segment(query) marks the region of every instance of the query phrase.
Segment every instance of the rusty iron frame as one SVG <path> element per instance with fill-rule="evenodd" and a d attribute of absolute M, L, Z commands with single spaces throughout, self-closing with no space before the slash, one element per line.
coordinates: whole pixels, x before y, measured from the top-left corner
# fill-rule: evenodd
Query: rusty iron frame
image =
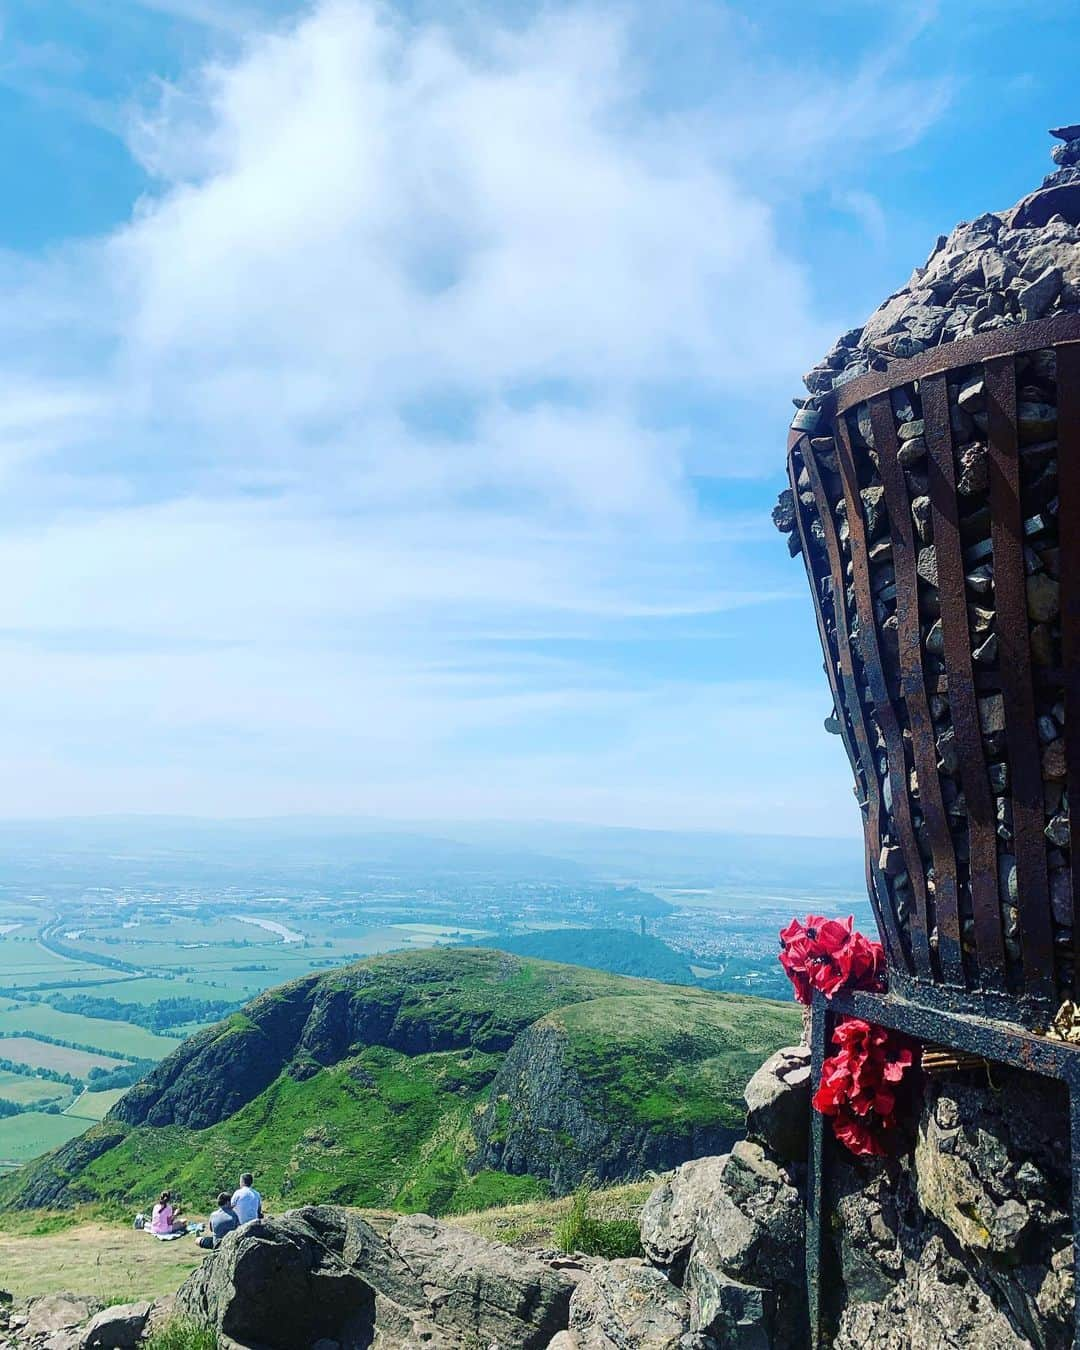
<path fill-rule="evenodd" d="M 884 944 L 892 989 L 931 1007 L 1045 1027 L 1056 1008 L 1053 937 L 1035 696 L 1038 688 L 1060 689 L 1065 700 L 1067 783 L 1080 803 L 1080 313 L 995 330 L 931 349 L 846 383 L 823 400 L 821 432 L 792 429 L 787 448 L 797 527 L 835 705 L 862 808 L 868 889 Z M 1061 668 L 1035 666 L 1028 635 L 1016 356 L 1053 348 L 1058 358 L 1060 583 L 1063 651 Z M 929 696 L 943 688 L 926 668 L 921 646 L 917 550 L 891 397 L 910 385 L 920 392 L 947 686 L 961 784 L 967 805 L 967 909 L 974 935 L 965 954 L 958 854 L 939 776 Z M 995 626 L 1001 650 L 996 673 L 974 669 L 947 379 L 980 369 L 986 386 L 991 547 L 995 561 Z M 889 524 L 899 639 L 898 678 L 883 661 L 872 588 L 868 523 L 848 417 L 861 407 L 870 421 Z M 1000 691 L 1004 704 L 1019 904 L 1019 935 L 1007 958 L 1001 911 L 996 822 L 979 717 L 979 696 Z M 890 815 L 912 894 L 904 922 L 877 861 L 882 845 L 882 784 L 891 795 Z M 831 437 L 839 473 L 829 496 L 811 442 L 818 434 Z M 1074 935 L 1080 947 L 1080 854 L 1072 851 Z M 839 493 L 846 516 L 847 544 L 839 537 L 832 512 Z M 922 822 L 917 829 L 907 775 L 917 774 Z M 1074 962 L 1073 992 L 1080 997 L 1080 954 Z M 1080 834 L 1080 810 L 1070 826 Z"/>
<path fill-rule="evenodd" d="M 1074 1347 L 1080 1350 L 1080 1048 L 1039 1035 L 1056 1008 L 1055 964 L 1035 692 L 1048 686 L 1062 692 L 1072 875 L 1073 997 L 1080 1001 L 1080 313 L 1004 328 L 933 348 L 845 383 L 823 400 L 817 432 L 801 414 L 788 439 L 788 465 L 798 533 L 841 734 L 854 773 L 865 833 L 867 886 L 886 953 L 889 994 L 815 995 L 811 1013 L 811 1081 L 816 1091 L 837 1017 L 856 1016 L 927 1041 L 1064 1082 L 1069 1094 L 1075 1278 Z M 1057 355 L 1059 584 L 1061 589 L 1061 668 L 1036 666 L 1030 645 L 1027 605 L 1016 356 L 1050 349 Z M 943 796 L 929 703 L 933 684 L 922 652 L 917 552 L 891 397 L 916 385 L 921 402 L 946 683 L 961 785 L 967 806 L 968 889 L 973 940 L 965 950 L 957 848 Z M 990 534 L 1000 657 L 996 674 L 975 669 L 948 382 L 981 371 L 986 391 Z M 849 422 L 858 409 L 869 421 L 888 520 L 896 589 L 898 675 L 883 663 L 870 572 L 870 538 Z M 1008 957 L 1001 908 L 995 809 L 980 721 L 979 696 L 992 691 L 1003 696 L 1019 917 L 1019 960 Z M 828 1233 L 830 1132 L 824 1118 L 814 1112 L 809 1162 L 806 1258 L 812 1347 L 828 1344 L 823 1297 L 831 1249 Z M 885 789 L 892 794 L 892 823 L 911 884 L 912 903 L 903 923 L 879 864 Z M 831 437 L 838 474 L 828 493 L 811 440 Z M 925 835 L 920 846 L 913 819 L 908 770 L 916 772 Z M 839 500 L 846 521 L 847 545 L 837 530 L 833 503 Z M 935 878 L 931 889 L 924 850 Z"/>

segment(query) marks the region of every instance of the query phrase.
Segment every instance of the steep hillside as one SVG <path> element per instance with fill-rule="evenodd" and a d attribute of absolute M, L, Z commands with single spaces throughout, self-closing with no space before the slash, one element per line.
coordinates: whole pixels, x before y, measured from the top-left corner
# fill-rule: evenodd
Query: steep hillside
<path fill-rule="evenodd" d="M 475 1209 L 572 1187 L 588 1172 L 616 1181 L 724 1146 L 741 1123 L 739 1096 L 749 1073 L 765 1054 L 796 1036 L 800 1020 L 794 1006 L 686 989 L 477 949 L 440 950 L 377 957 L 270 991 L 221 1023 L 194 1036 L 127 1094 L 99 1126 L 0 1183 L 0 1206 L 64 1207 L 83 1201 L 139 1208 L 164 1186 L 179 1191 L 193 1210 L 246 1166 L 258 1172 L 265 1194 L 291 1204 L 322 1200 L 435 1212 Z"/>

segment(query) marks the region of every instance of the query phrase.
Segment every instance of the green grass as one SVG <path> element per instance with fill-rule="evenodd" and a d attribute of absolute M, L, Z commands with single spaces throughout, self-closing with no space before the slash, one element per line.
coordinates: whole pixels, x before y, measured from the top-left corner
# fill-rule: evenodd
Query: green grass
<path fill-rule="evenodd" d="M 39 1106 L 51 1101 L 65 1101 L 73 1096 L 73 1090 L 63 1084 L 24 1075 L 0 1071 L 0 1097 L 27 1106 Z M 0 1057 L 4 1053 L 0 1049 Z"/>
<path fill-rule="evenodd" d="M 80 1094 L 64 1111 L 64 1115 L 86 1121 L 99 1121 L 124 1094 L 126 1089 L 120 1088 L 101 1091 L 87 1091 Z"/>
<path fill-rule="evenodd" d="M 742 1089 L 765 1057 L 781 1046 L 799 1038 L 802 1018 L 796 1005 L 727 995 L 670 988 L 626 998 L 599 998 L 556 1011 L 548 1018 L 567 1033 L 571 1061 L 604 1111 L 630 1123 L 659 1127 L 740 1126 L 743 1118 Z"/>
<path fill-rule="evenodd" d="M 555 1241 L 563 1252 L 591 1255 L 610 1260 L 643 1256 L 639 1226 L 633 1219 L 601 1219 L 590 1215 L 591 1188 L 583 1185 L 573 1194 L 569 1208 L 555 1228 Z"/>
<path fill-rule="evenodd" d="M 185 1319 L 178 1319 L 169 1323 L 145 1342 L 145 1350 L 218 1350 L 219 1340 L 213 1329 Z"/>
<path fill-rule="evenodd" d="M 158 1060 L 171 1052 L 179 1044 L 176 1039 L 157 1035 L 143 1028 L 124 1022 L 114 1022 L 60 1011 L 46 1004 L 24 1002 L 13 1008 L 0 1012 L 0 1032 L 37 1033 L 88 1046 L 122 1059 L 135 1058 Z M 0 1039 L 0 1057 L 4 1054 L 3 1043 Z"/>
<path fill-rule="evenodd" d="M 25 1162 L 36 1157 L 46 1150 L 67 1142 L 86 1129 L 88 1122 L 59 1114 L 47 1114 L 39 1112 L 23 1112 L 22 1114 L 0 1119 L 0 1159 L 9 1162 Z"/>

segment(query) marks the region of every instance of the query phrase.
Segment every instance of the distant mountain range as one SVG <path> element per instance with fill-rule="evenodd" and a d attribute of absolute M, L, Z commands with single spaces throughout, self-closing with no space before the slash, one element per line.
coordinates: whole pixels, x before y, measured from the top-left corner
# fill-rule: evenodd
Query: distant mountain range
<path fill-rule="evenodd" d="M 542 823 L 387 822 L 352 818 L 303 818 L 214 820 L 182 817 L 136 816 L 0 822 L 0 866 L 7 881 L 91 877 L 90 885 L 111 885 L 157 877 L 173 881 L 219 881 L 230 871 L 262 884 L 306 878 L 329 882 L 346 880 L 357 871 L 384 870 L 406 878 L 473 875 L 571 881 L 575 879 L 649 879 L 650 884 L 695 887 L 753 883 L 755 890 L 790 887 L 794 878 L 806 890 L 824 886 L 841 893 L 864 891 L 860 845 L 855 840 L 643 830 Z"/>
<path fill-rule="evenodd" d="M 146 1207 L 161 1189 L 179 1191 L 189 1211 L 203 1210 L 217 1191 L 249 1167 L 274 1205 L 326 1201 L 438 1213 L 475 1208 L 572 1188 L 584 1178 L 627 1179 L 727 1147 L 742 1128 L 741 1091 L 766 1054 L 799 1036 L 800 1014 L 794 1005 L 633 979 L 486 949 L 453 948 L 376 957 L 272 989 L 226 1020 L 193 1036 L 127 1093 L 101 1124 L 0 1183 L 0 1208 L 66 1207 L 89 1201 L 127 1212 Z"/>

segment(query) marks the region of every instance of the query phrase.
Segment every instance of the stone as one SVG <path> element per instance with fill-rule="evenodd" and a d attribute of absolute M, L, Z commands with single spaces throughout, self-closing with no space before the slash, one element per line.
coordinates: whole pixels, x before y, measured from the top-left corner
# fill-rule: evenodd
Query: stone
<path fill-rule="evenodd" d="M 558 1333 L 548 1344 L 547 1350 L 580 1350 L 581 1344 L 576 1334 L 568 1329 Z"/>
<path fill-rule="evenodd" d="M 957 492 L 963 496 L 973 496 L 987 492 L 989 484 L 989 457 L 987 447 L 981 443 L 975 442 L 962 447 L 957 454 Z"/>
<path fill-rule="evenodd" d="M 860 493 L 864 506 L 864 516 L 866 525 L 867 537 L 872 539 L 887 529 L 888 519 L 884 501 L 884 489 L 880 486 L 872 486 L 862 489 Z"/>
<path fill-rule="evenodd" d="M 730 1279 L 719 1272 L 711 1272 L 699 1279 L 690 1301 L 690 1330 L 714 1337 L 725 1350 L 773 1350 L 774 1296 L 770 1290 L 744 1284 Z"/>
<path fill-rule="evenodd" d="M 747 1110 L 747 1131 L 750 1137 L 763 1143 L 776 1155 L 785 1161 L 800 1162 L 806 1159 L 810 1117 L 810 1054 L 808 1046 L 799 1045 L 778 1050 L 751 1076 L 744 1093 Z"/>
<path fill-rule="evenodd" d="M 63 1292 L 31 1299 L 27 1306 L 25 1324 L 22 1331 L 26 1338 L 42 1338 L 61 1332 L 73 1331 L 82 1327 L 101 1307 L 101 1301 L 71 1293 Z"/>
<path fill-rule="evenodd" d="M 702 1214 L 714 1205 L 722 1187 L 724 1171 L 729 1155 L 696 1159 L 681 1165 L 652 1191 L 642 1210 L 640 1224 L 642 1246 L 648 1258 L 659 1267 L 681 1271 L 685 1266 Z"/>
<path fill-rule="evenodd" d="M 136 1302 L 108 1307 L 95 1315 L 82 1335 L 81 1344 L 82 1350 L 132 1350 L 139 1345 L 151 1310 L 151 1302 Z"/>
<path fill-rule="evenodd" d="M 1060 611 L 1060 584 L 1045 573 L 1039 573 L 1027 578 L 1026 585 L 1028 610 L 1031 620 L 1036 624 L 1046 623 L 1056 618 Z"/>
<path fill-rule="evenodd" d="M 1057 847 L 1063 849 L 1070 846 L 1070 818 L 1067 812 L 1058 812 L 1051 819 L 1045 828 L 1044 833 L 1047 839 Z"/>
<path fill-rule="evenodd" d="M 1002 694 L 992 694 L 978 700 L 980 726 L 984 736 L 1004 732 L 1005 728 L 1005 715 L 1004 700 Z"/>
<path fill-rule="evenodd" d="M 923 495 L 912 500 L 911 508 L 917 536 L 922 543 L 929 543 L 932 532 L 932 521 L 931 502 L 928 496 Z"/>
<path fill-rule="evenodd" d="M 1071 927 L 1073 922 L 1072 903 L 1071 872 L 1066 868 L 1062 867 L 1049 870 L 1049 886 L 1052 910 L 1055 921 L 1062 926 Z"/>
<path fill-rule="evenodd" d="M 917 559 L 917 571 L 919 576 L 930 585 L 936 588 L 938 584 L 938 574 L 936 552 L 932 545 L 923 548 L 919 551 Z"/>
<path fill-rule="evenodd" d="M 248 1224 L 228 1235 L 177 1292 L 176 1312 L 216 1328 L 222 1339 L 278 1350 L 293 1350 L 322 1338 L 338 1342 L 343 1350 L 363 1350 L 376 1332 L 383 1345 L 433 1340 L 450 1350 L 496 1341 L 506 1350 L 541 1350 L 567 1322 L 574 1280 L 536 1257 L 491 1243 L 471 1233 L 416 1214 L 397 1221 L 384 1237 L 355 1213 L 332 1206 L 312 1206 Z"/>
<path fill-rule="evenodd" d="M 1063 281 L 1062 273 L 1057 267 L 1049 267 L 1037 279 L 1019 290 L 1017 299 L 1024 322 L 1029 322 L 1043 317 L 1053 304 L 1060 293 Z"/>
<path fill-rule="evenodd" d="M 1029 445 L 1041 442 L 1055 435 L 1057 428 L 1057 410 L 1053 405 L 1042 402 L 1019 402 L 1017 409 L 1017 419 L 1020 445 Z"/>
<path fill-rule="evenodd" d="M 843 1313 L 832 1350 L 1028 1350 L 1032 1343 L 1015 1331 L 1008 1317 L 967 1273 L 960 1261 L 950 1255 L 941 1237 L 934 1237 L 924 1248 L 912 1272 L 881 1302 L 852 1303 Z"/>
<path fill-rule="evenodd" d="M 599 1264 L 575 1290 L 569 1307 L 569 1327 L 580 1350 L 670 1350 L 677 1350 L 683 1337 L 690 1331 L 689 1302 L 686 1295 L 656 1269 L 639 1260 L 623 1259 Z"/>
<path fill-rule="evenodd" d="M 794 496 L 791 489 L 787 488 L 780 493 L 777 502 L 772 511 L 772 520 L 777 529 L 783 533 L 790 533 L 795 530 L 797 517 Z"/>
<path fill-rule="evenodd" d="M 1064 739 L 1058 738 L 1048 743 L 1043 750 L 1041 760 L 1043 776 L 1049 779 L 1062 782 L 1067 776 L 1067 767 Z"/>

